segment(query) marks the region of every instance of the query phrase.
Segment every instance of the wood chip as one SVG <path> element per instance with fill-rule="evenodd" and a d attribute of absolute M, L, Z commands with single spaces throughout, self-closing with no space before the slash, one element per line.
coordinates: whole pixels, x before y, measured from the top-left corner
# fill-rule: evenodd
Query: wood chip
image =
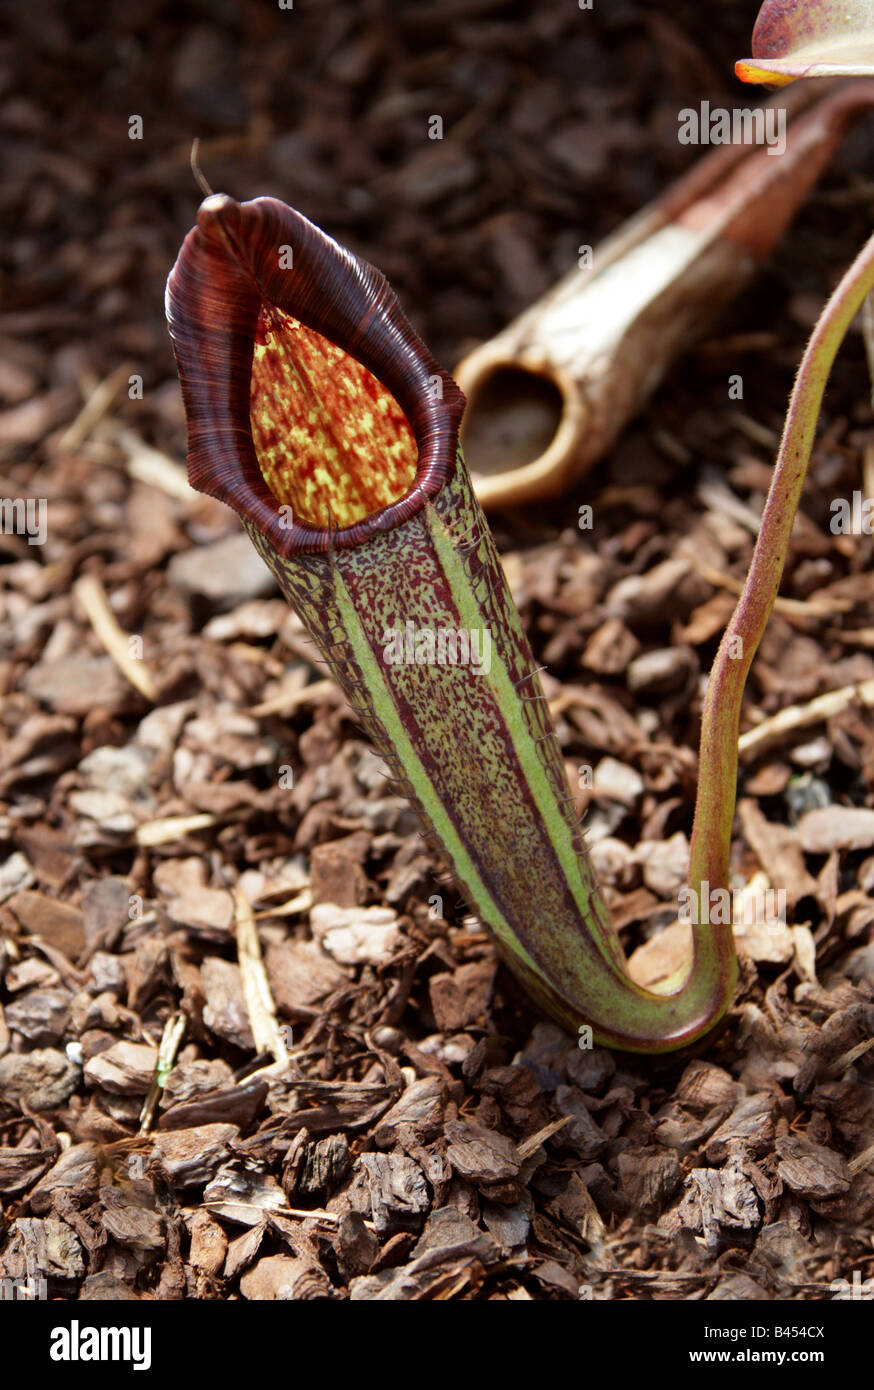
<path fill-rule="evenodd" d="M 86 1060 L 84 1071 L 86 1081 L 91 1085 L 117 1095 L 145 1095 L 151 1086 L 158 1059 L 158 1049 L 152 1046 L 122 1041 Z"/>
<path fill-rule="evenodd" d="M 846 1161 L 830 1149 L 797 1136 L 788 1136 L 777 1141 L 777 1151 L 779 1155 L 778 1174 L 791 1190 L 802 1196 L 817 1200 L 838 1195 L 848 1191 L 851 1183 L 851 1175 Z"/>
<path fill-rule="evenodd" d="M 832 805 L 807 812 L 798 823 L 797 832 L 802 847 L 805 851 L 815 853 L 828 853 L 836 849 L 852 850 L 865 849 L 874 845 L 874 810 L 866 808 Z"/>

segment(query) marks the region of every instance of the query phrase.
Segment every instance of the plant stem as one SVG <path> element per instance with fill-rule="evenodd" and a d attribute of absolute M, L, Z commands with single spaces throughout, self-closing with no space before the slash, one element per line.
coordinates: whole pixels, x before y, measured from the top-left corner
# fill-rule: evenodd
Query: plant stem
<path fill-rule="evenodd" d="M 697 797 L 690 856 L 690 886 L 697 895 L 700 916 L 702 885 L 707 882 L 710 890 L 728 887 L 730 843 L 735 806 L 740 715 L 745 682 L 777 596 L 817 426 L 825 386 L 838 349 L 856 313 L 874 287 L 874 240 L 872 236 L 838 285 L 821 314 L 802 359 L 792 393 L 762 523 L 743 591 L 715 658 L 703 705 Z"/>
<path fill-rule="evenodd" d="M 440 846 L 470 907 L 533 998 L 572 1034 L 587 1027 L 589 1040 L 638 1052 L 667 1052 L 704 1036 L 729 1007 L 736 982 L 733 934 L 697 932 L 694 970 L 649 991 L 632 979 L 582 839 L 561 753 L 525 633 L 457 444 L 462 395 L 411 331 L 386 280 L 290 208 L 267 197 L 242 204 L 216 194 L 204 201 L 168 281 L 167 303 L 189 425 L 189 475 L 193 485 L 233 505 L 393 774 L 395 789 L 412 803 L 430 847 Z M 399 406 L 416 441 L 416 486 L 398 485 L 387 505 L 382 486 L 399 441 L 376 426 Z M 302 362 L 312 390 L 311 404 L 283 385 Z M 440 633 L 455 642 L 446 661 L 433 646 Z M 318 522 L 320 492 L 330 501 L 325 526 Z M 293 274 L 283 266 L 277 247 L 293 252 Z M 469 661 L 475 636 L 482 661 Z"/>

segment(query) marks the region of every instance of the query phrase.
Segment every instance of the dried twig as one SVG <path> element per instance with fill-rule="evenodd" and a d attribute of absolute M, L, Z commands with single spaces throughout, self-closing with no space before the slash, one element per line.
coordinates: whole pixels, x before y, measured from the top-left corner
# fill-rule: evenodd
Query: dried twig
<path fill-rule="evenodd" d="M 255 914 L 255 921 L 279 917 L 293 916 L 310 909 L 312 905 L 312 897 L 311 890 L 307 887 L 287 901 L 274 907 L 267 908 Z"/>
<path fill-rule="evenodd" d="M 848 1166 L 850 1171 L 853 1175 L 866 1169 L 874 1162 L 874 1144 L 872 1144 L 849 1161 Z"/>
<path fill-rule="evenodd" d="M 126 456 L 128 474 L 137 480 L 154 487 L 179 500 L 191 502 L 197 499 L 197 494 L 188 484 L 186 471 L 166 454 L 145 443 L 131 430 L 121 429 L 116 432 L 116 440 Z"/>
<path fill-rule="evenodd" d="M 808 619 L 814 617 L 825 617 L 849 611 L 855 606 L 851 600 L 834 598 L 814 598 L 806 600 L 796 600 L 778 596 L 774 603 L 774 610 L 788 617 L 794 616 Z M 745 582 L 714 568 L 699 560 L 695 563 L 699 574 L 714 587 L 723 588 L 735 594 L 741 595 Z"/>
<path fill-rule="evenodd" d="M 550 1123 L 533 1135 L 522 1141 L 518 1146 L 518 1151 L 523 1160 L 530 1156 L 539 1147 L 568 1123 L 571 1117 L 567 1116 Z"/>
<path fill-rule="evenodd" d="M 131 653 L 129 635 L 123 631 L 110 607 L 106 592 L 98 578 L 92 575 L 82 575 L 74 586 L 74 593 L 81 603 L 96 635 L 124 677 L 150 702 L 156 702 L 158 692 L 150 672 L 142 659 L 135 658 Z"/>
<path fill-rule="evenodd" d="M 334 692 L 341 694 L 338 685 L 332 679 L 322 679 L 295 690 L 287 690 L 251 708 L 249 713 L 256 718 L 274 714 L 287 713 L 302 705 L 315 701 L 319 701 L 325 696 Z"/>
<path fill-rule="evenodd" d="M 234 895 L 236 908 L 235 921 L 238 959 L 242 978 L 242 988 L 254 1041 L 256 1053 L 269 1052 L 275 1059 L 273 1066 L 261 1069 L 259 1074 L 269 1071 L 284 1072 L 289 1064 L 288 1052 L 277 1019 L 275 1005 L 264 965 L 252 907 L 239 888 L 235 888 Z"/>
<path fill-rule="evenodd" d="M 133 369 L 132 364 L 123 362 L 89 392 L 81 410 L 61 436 L 57 445 L 58 451 L 74 451 L 82 445 L 94 428 L 108 411 Z"/>
<path fill-rule="evenodd" d="M 747 759 L 754 753 L 758 754 L 784 735 L 830 718 L 857 702 L 866 707 L 874 707 L 874 679 L 837 689 L 819 696 L 804 704 L 789 706 L 742 735 L 738 744 L 740 756 Z"/>
<path fill-rule="evenodd" d="M 183 815 L 157 818 L 137 827 L 136 840 L 139 845 L 145 847 L 153 847 L 182 839 L 188 834 L 199 830 L 208 829 L 222 822 L 223 818 L 211 813 L 196 813 L 189 815 Z"/>

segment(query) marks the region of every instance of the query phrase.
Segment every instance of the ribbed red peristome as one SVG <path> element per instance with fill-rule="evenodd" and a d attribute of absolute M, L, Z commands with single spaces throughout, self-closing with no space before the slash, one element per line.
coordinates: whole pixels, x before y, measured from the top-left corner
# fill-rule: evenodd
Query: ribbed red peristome
<path fill-rule="evenodd" d="M 188 469 L 191 486 L 222 500 L 255 526 L 280 556 L 358 546 L 374 533 L 390 530 L 418 512 L 426 499 L 435 497 L 454 470 L 464 397 L 450 376 L 440 368 L 410 327 L 387 280 L 375 267 L 351 254 L 296 211 L 269 196 L 240 204 L 224 195 L 212 195 L 200 205 L 197 226 L 188 233 L 167 282 L 166 313 L 178 365 L 188 425 Z M 296 522 L 288 526 L 261 473 L 251 434 L 250 389 L 254 345 L 261 305 L 265 302 L 292 316 L 362 363 L 392 393 L 410 424 L 419 453 L 415 484 L 403 498 L 347 527 L 331 530 Z"/>

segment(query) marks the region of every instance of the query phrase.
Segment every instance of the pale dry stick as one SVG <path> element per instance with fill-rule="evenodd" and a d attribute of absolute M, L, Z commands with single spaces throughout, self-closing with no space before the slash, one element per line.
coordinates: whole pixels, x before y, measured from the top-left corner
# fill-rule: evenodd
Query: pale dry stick
<path fill-rule="evenodd" d="M 874 1162 L 874 1144 L 872 1144 L 849 1161 L 848 1166 L 850 1171 L 853 1175 L 866 1169 Z"/>
<path fill-rule="evenodd" d="M 798 617 L 807 619 L 815 617 L 825 617 L 850 611 L 854 605 L 852 601 L 845 599 L 814 598 L 809 600 L 795 600 L 778 596 L 773 605 L 775 611 L 789 617 Z M 700 576 L 715 587 L 721 588 L 740 596 L 745 588 L 743 581 L 714 568 L 701 561 L 696 561 L 696 568 Z"/>
<path fill-rule="evenodd" d="M 312 891 L 307 887 L 291 899 L 274 907 L 268 908 L 254 914 L 256 922 L 279 917 L 292 916 L 308 910 L 312 907 Z"/>
<path fill-rule="evenodd" d="M 289 1207 L 269 1208 L 270 1214 L 279 1217 L 289 1217 L 297 1219 L 307 1219 L 322 1223 L 333 1225 L 338 1224 L 341 1218 L 339 1214 L 320 1209 L 297 1209 Z M 213 1214 L 221 1214 L 222 1201 L 212 1201 L 199 1204 L 199 1209 L 206 1210 Z M 263 1215 L 265 1209 L 254 1204 L 236 1201 L 232 1201 L 235 1208 L 247 1209 L 259 1215 Z M 375 1223 L 369 1219 L 365 1219 L 363 1223 L 368 1230 L 375 1230 Z"/>
<path fill-rule="evenodd" d="M 518 1146 L 518 1151 L 523 1160 L 528 1158 L 538 1148 L 568 1123 L 571 1117 L 567 1116 L 551 1122 L 533 1135 L 522 1141 Z"/>
<path fill-rule="evenodd" d="M 838 630 L 833 630 L 829 635 L 834 637 L 845 645 L 852 646 L 857 646 L 869 648 L 874 647 L 874 627 L 867 627 L 845 632 Z"/>
<path fill-rule="evenodd" d="M 133 657 L 130 651 L 129 636 L 121 627 L 111 610 L 105 590 L 99 579 L 91 575 L 83 575 L 74 584 L 74 593 L 79 600 L 97 637 L 124 677 L 152 704 L 157 700 L 158 692 L 150 672 L 144 662 Z"/>
<path fill-rule="evenodd" d="M 240 889 L 234 888 L 237 951 L 242 980 L 242 988 L 253 1036 L 256 1053 L 268 1051 L 274 1056 L 274 1063 L 253 1074 L 262 1075 L 266 1072 L 283 1073 L 289 1066 L 289 1055 L 277 1019 L 275 1005 L 264 965 L 252 906 Z"/>
<path fill-rule="evenodd" d="M 572 689 L 560 691 L 553 699 L 548 701 L 548 708 L 551 719 L 556 722 L 566 710 L 573 707 L 579 700 L 579 694 Z"/>
<path fill-rule="evenodd" d="M 727 517 L 754 535 L 758 535 L 761 525 L 761 515 L 735 495 L 722 480 L 708 479 L 700 484 L 697 489 L 697 495 L 710 511 Z"/>
<path fill-rule="evenodd" d="M 129 429 L 118 429 L 115 434 L 116 441 L 126 456 L 127 471 L 132 478 L 162 491 L 178 500 L 188 502 L 199 501 L 197 493 L 189 486 L 185 470 L 167 455 L 147 444 Z"/>
<path fill-rule="evenodd" d="M 107 413 L 122 387 L 128 379 L 133 369 L 133 364 L 125 362 L 121 364 L 90 391 L 79 413 L 60 437 L 57 447 L 61 451 L 74 451 L 82 445 L 99 422 Z"/>
<path fill-rule="evenodd" d="M 333 679 L 322 679 L 298 689 L 279 694 L 251 708 L 248 713 L 257 718 L 274 714 L 289 713 L 300 706 L 320 699 L 335 691 L 340 698 L 345 698 Z"/>
<path fill-rule="evenodd" d="M 168 1018 L 164 1026 L 159 1048 L 154 1075 L 140 1113 L 140 1123 L 139 1134 L 145 1134 L 151 1129 L 160 1095 L 166 1084 L 167 1077 L 173 1066 L 186 1028 L 185 1014 L 177 1013 Z"/>
<path fill-rule="evenodd" d="M 738 742 L 739 755 L 745 760 L 769 746 L 788 733 L 827 720 L 857 702 L 868 708 L 874 707 L 874 678 L 818 696 L 806 703 L 785 708 L 742 735 Z"/>
<path fill-rule="evenodd" d="M 874 1046 L 874 1037 L 868 1037 L 857 1044 L 839 1057 L 828 1069 L 833 1076 L 839 1077 L 861 1057 L 866 1055 Z"/>
<path fill-rule="evenodd" d="M 182 839 L 188 834 L 197 831 L 211 828 L 222 823 L 225 818 L 211 813 L 195 813 L 190 815 L 183 815 L 157 818 L 139 826 L 136 832 L 136 843 L 142 847 L 154 847 Z"/>
<path fill-rule="evenodd" d="M 732 425 L 743 433 L 754 443 L 759 445 L 772 452 L 779 446 L 780 438 L 779 434 L 769 427 L 763 425 L 751 417 L 741 412 L 737 412 L 732 414 Z"/>

